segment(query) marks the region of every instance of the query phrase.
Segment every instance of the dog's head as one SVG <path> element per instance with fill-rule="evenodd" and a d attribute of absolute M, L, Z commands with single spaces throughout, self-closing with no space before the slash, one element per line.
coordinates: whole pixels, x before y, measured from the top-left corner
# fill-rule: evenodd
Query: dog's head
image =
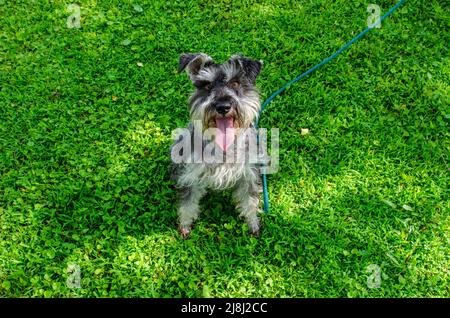
<path fill-rule="evenodd" d="M 179 72 L 186 70 L 195 88 L 194 92 L 190 98 L 190 113 L 191 121 L 197 121 L 202 123 L 203 130 L 210 128 L 216 128 L 224 133 L 226 129 L 244 128 L 248 128 L 255 119 L 258 114 L 260 107 L 258 90 L 256 89 L 255 82 L 257 77 L 261 70 L 263 64 L 262 61 L 257 61 L 238 55 L 233 56 L 227 61 L 222 64 L 215 63 L 208 55 L 201 53 L 195 54 L 182 54 L 179 59 Z"/>

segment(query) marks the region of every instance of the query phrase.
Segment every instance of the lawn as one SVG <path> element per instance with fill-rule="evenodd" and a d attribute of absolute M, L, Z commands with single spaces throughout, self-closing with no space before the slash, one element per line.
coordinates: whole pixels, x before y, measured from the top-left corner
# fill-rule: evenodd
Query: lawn
<path fill-rule="evenodd" d="M 221 62 L 237 52 L 265 62 L 257 83 L 263 100 L 288 81 L 331 54 L 366 27 L 368 1 L 357 0 L 245 1 L 158 1 L 80 0 L 80 28 L 67 27 L 69 1 L 0 1 L 0 297 L 450 297 L 449 134 L 450 67 L 448 51 L 449 9 L 446 0 L 407 1 L 398 11 L 334 61 L 294 85 L 270 104 L 261 118 L 260 127 L 280 129 L 280 171 L 268 177 L 271 211 L 263 217 L 264 226 L 260 239 L 247 235 L 247 227 L 229 203 L 230 194 L 215 194 L 202 202 L 203 212 L 189 240 L 183 240 L 177 231 L 176 193 L 169 178 L 171 131 L 186 125 L 188 118 L 187 99 L 193 87 L 185 74 L 177 74 L 179 53 L 204 52 Z M 373 0 L 384 14 L 397 1 Z"/>

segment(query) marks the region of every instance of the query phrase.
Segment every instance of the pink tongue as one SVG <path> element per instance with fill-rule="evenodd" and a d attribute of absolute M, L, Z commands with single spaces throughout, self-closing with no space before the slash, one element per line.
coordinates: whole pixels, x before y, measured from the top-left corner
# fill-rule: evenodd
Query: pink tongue
<path fill-rule="evenodd" d="M 222 149 L 224 151 L 233 143 L 235 136 L 234 126 L 234 122 L 233 118 L 229 117 L 230 118 L 216 118 L 217 134 L 216 133 L 215 141 Z"/>

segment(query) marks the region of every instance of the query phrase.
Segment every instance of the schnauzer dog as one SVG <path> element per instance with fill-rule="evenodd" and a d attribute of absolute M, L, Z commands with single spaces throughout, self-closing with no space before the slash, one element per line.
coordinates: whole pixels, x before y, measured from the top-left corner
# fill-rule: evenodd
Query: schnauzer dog
<path fill-rule="evenodd" d="M 190 122 L 185 134 L 175 136 L 175 143 L 172 147 L 172 155 L 175 150 L 189 158 L 198 158 L 196 152 L 204 153 L 208 146 L 214 145 L 211 153 L 220 157 L 234 152 L 234 157 L 240 148 L 249 151 L 248 139 L 240 138 L 244 131 L 250 131 L 255 137 L 257 133 L 253 125 L 260 109 L 259 94 L 255 86 L 256 79 L 261 70 L 263 63 L 238 55 L 232 56 L 229 60 L 222 64 L 215 63 L 212 58 L 202 53 L 196 54 L 182 54 L 179 59 L 179 72 L 186 70 L 195 88 L 189 100 L 190 108 Z M 200 211 L 199 202 L 208 190 L 231 190 L 238 211 L 245 220 L 251 234 L 258 236 L 260 229 L 260 221 L 257 215 L 259 211 L 259 196 L 260 174 L 258 163 L 246 161 L 231 162 L 199 160 L 192 162 L 175 163 L 173 175 L 179 195 L 178 215 L 179 219 L 179 229 L 183 237 L 187 238 L 191 231 L 193 222 L 198 218 Z M 191 144 L 180 152 L 179 147 L 183 139 L 193 140 L 196 144 L 196 138 L 200 138 L 200 147 L 190 147 Z M 212 136 L 206 132 L 213 129 Z"/>

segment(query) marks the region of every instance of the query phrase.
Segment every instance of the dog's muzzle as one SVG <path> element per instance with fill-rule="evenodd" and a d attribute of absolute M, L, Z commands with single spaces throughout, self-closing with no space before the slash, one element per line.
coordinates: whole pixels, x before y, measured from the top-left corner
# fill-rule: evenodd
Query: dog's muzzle
<path fill-rule="evenodd" d="M 224 152 L 233 142 L 235 137 L 234 120 L 233 108 L 232 101 L 228 98 L 222 98 L 215 101 L 213 105 L 216 113 L 215 119 L 215 123 L 217 131 L 216 134 L 215 141 L 222 149 Z"/>

